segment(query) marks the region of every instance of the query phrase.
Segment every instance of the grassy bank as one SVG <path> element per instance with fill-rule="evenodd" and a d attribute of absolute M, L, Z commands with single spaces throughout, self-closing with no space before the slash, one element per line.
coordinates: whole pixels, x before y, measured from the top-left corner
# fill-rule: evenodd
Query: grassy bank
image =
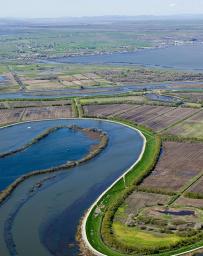
<path fill-rule="evenodd" d="M 192 250 L 203 245 L 202 238 L 202 233 L 196 235 L 185 239 L 175 235 L 163 235 L 161 239 L 149 233 L 138 230 L 134 230 L 133 233 L 131 228 L 125 227 L 114 221 L 114 217 L 117 210 L 123 203 L 126 198 L 135 190 L 137 185 L 151 172 L 156 164 L 159 155 L 161 143 L 159 136 L 144 127 L 134 126 L 133 123 L 119 120 L 124 123 L 139 129 L 142 132 L 146 139 L 146 146 L 145 151 L 141 160 L 126 176 L 125 180 L 122 178 L 109 190 L 106 193 L 92 210 L 89 215 L 86 224 L 86 232 L 88 241 L 93 248 L 105 255 L 111 256 L 144 255 L 153 255 L 166 256 L 177 255 L 186 251 Z"/>
<path fill-rule="evenodd" d="M 100 200 L 91 212 L 87 220 L 86 227 L 86 232 L 88 240 L 93 247 L 97 250 L 107 255 L 117 256 L 126 255 L 111 248 L 115 248 L 115 241 L 112 235 L 112 223 L 113 217 L 115 212 L 125 199 L 129 195 L 133 192 L 137 184 L 139 184 L 152 170 L 157 161 L 159 155 L 161 142 L 160 137 L 155 134 L 151 131 L 144 128 L 135 126 L 131 122 L 121 121 L 125 124 L 130 125 L 135 128 L 138 128 L 142 132 L 146 139 L 146 147 L 142 158 L 133 169 L 126 174 L 125 180 L 122 178 L 109 190 L 106 193 Z"/>

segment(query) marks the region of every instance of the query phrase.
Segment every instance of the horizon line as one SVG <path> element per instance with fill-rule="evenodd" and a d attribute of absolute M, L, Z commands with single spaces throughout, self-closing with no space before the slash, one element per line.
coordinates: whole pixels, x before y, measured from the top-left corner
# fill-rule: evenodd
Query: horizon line
<path fill-rule="evenodd" d="M 9 19 L 26 20 L 30 20 L 49 19 L 82 19 L 87 18 L 91 19 L 98 18 L 151 18 L 149 17 L 155 18 L 180 17 L 198 17 L 202 16 L 203 19 L 203 13 L 199 13 L 195 14 L 191 13 L 186 13 L 184 14 L 174 14 L 152 15 L 148 14 L 132 15 L 95 15 L 87 16 L 89 15 L 77 16 L 64 16 L 46 17 L 47 16 L 41 17 L 33 17 L 15 16 L 0 16 L 0 19 L 4 19 L 9 20 Z"/>

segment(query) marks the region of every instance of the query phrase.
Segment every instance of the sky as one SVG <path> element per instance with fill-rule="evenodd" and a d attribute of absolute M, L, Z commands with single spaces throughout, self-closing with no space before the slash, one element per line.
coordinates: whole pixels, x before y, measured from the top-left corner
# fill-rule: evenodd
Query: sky
<path fill-rule="evenodd" d="M 44 18 L 67 17 L 95 16 L 112 15 L 124 15 L 128 16 L 147 15 L 166 15 L 189 14 L 203 14 L 203 0 L 0 0 L 0 17 L 9 17 L 32 18 Z"/>

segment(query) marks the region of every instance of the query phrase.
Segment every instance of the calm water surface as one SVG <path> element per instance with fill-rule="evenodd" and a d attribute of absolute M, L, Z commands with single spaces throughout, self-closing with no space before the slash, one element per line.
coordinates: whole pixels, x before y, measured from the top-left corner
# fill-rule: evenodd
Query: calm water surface
<path fill-rule="evenodd" d="M 20 176 L 34 170 L 40 170 L 49 168 L 64 164 L 68 161 L 78 160 L 85 156 L 89 151 L 91 146 L 92 146 L 98 142 L 98 140 L 92 140 L 86 136 L 80 131 L 74 131 L 70 129 L 66 128 L 62 128 L 50 134 L 46 137 L 30 147 L 23 151 L 0 159 L 0 190 L 4 189 L 11 183 Z M 27 129 L 32 129 L 32 127 L 28 126 Z M 2 139 L 5 141 L 6 138 Z M 7 138 L 8 140 L 11 138 Z M 43 161 L 40 160 L 43 159 Z"/>
<path fill-rule="evenodd" d="M 51 121 L 32 122 L 13 126 L 6 129 L 0 129 L 0 138 L 3 138 L 4 143 L 0 145 L 0 151 L 10 147 L 15 148 L 19 147 L 22 143 L 19 137 L 25 137 L 24 140 L 30 140 L 43 130 L 53 126 L 78 124 L 83 127 L 92 127 L 101 129 L 107 132 L 109 136 L 109 142 L 107 147 L 99 156 L 84 164 L 67 171 L 62 171 L 56 174 L 42 175 L 30 178 L 24 182 L 16 189 L 12 195 L 0 208 L 0 255 L 40 256 L 57 255 L 63 256 L 68 255 L 73 256 L 78 255 L 78 248 L 75 240 L 75 236 L 78 222 L 84 212 L 107 187 L 119 176 L 136 161 L 141 151 L 143 144 L 143 138 L 135 131 L 122 125 L 111 123 L 107 121 L 91 120 L 57 120 Z M 38 181 L 43 181 L 43 185 L 32 193 L 30 190 Z M 9 139 L 14 133 L 16 136 Z M 39 158 L 39 162 L 45 161 Z M 21 156 L 25 156 L 23 151 Z M 28 126 L 33 129 L 27 129 Z M 21 158 L 22 162 L 23 167 L 23 158 Z"/>
<path fill-rule="evenodd" d="M 173 103 L 180 103 L 181 101 L 181 100 L 177 98 L 172 96 L 162 95 L 151 93 L 147 94 L 146 93 L 146 97 L 151 100 L 156 101 L 166 102 Z"/>
<path fill-rule="evenodd" d="M 189 70 L 197 72 L 203 72 L 203 44 L 190 44 L 192 45 L 173 46 L 173 47 L 154 49 L 148 49 L 140 50 L 135 52 L 121 53 L 117 53 L 97 55 L 78 56 L 58 58 L 54 58 L 47 60 L 40 60 L 40 62 L 50 63 L 61 63 L 84 64 L 90 64 L 95 65 L 99 64 L 106 65 L 118 65 L 122 66 L 127 65 L 139 65 L 157 67 L 170 68 L 184 70 L 188 71 Z M 10 99 L 17 98 L 21 99 L 38 98 L 42 99 L 45 98 L 53 98 L 84 96 L 107 95 L 114 95 L 128 92 L 132 91 L 136 91 L 146 89 L 166 89 L 173 90 L 172 86 L 165 84 L 159 84 L 155 85 L 148 84 L 140 86 L 128 85 L 115 87 L 99 88 L 91 88 L 90 92 L 89 89 L 79 90 L 81 89 L 69 89 L 54 91 L 42 91 L 26 93 L 27 92 L 5 93 L 0 93 L 0 99 Z M 185 88 L 179 90 L 189 90 L 191 89 Z M 199 91 L 202 90 L 197 88 Z"/>
<path fill-rule="evenodd" d="M 135 65 L 154 66 L 158 66 L 168 68 L 173 68 L 187 70 L 203 70 L 203 61 L 202 63 L 203 55 L 203 44 L 194 44 L 190 45 L 175 46 L 166 48 L 140 50 L 135 52 L 125 53 L 117 53 L 98 55 L 82 56 L 78 56 L 58 58 L 53 58 L 49 60 L 52 62 L 60 63 L 87 64 L 97 64 L 128 65 Z"/>
<path fill-rule="evenodd" d="M 176 90 L 181 91 L 196 91 L 203 92 L 203 88 L 198 88 L 200 83 L 202 86 L 202 82 L 187 82 L 187 84 L 193 84 L 191 85 L 197 84 L 197 88 L 193 87 L 194 88 L 190 88 L 187 86 L 184 88 L 180 88 L 182 87 L 181 85 L 179 89 L 177 86 L 178 82 L 174 82 L 176 83 L 147 84 L 139 85 L 128 85 L 114 86 L 102 88 L 98 88 L 76 89 L 69 89 L 53 91 L 47 91 L 27 92 L 5 93 L 1 93 L 0 95 L 0 99 L 38 99 L 55 98 L 74 97 L 78 97 L 76 96 L 82 97 L 93 96 L 106 95 L 108 96 L 113 95 L 117 95 L 131 92 L 135 91 L 158 90 L 165 90 L 172 91 Z M 183 83 L 186 84 L 186 82 Z M 176 85 L 176 87 L 173 86 Z"/>

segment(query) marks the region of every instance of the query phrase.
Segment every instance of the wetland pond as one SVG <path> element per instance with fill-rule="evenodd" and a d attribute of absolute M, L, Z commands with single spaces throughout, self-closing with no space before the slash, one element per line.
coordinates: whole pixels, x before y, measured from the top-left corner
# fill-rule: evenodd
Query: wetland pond
<path fill-rule="evenodd" d="M 21 152 L 16 153 L 2 158 L 0 158 L 0 190 L 5 189 L 8 185 L 14 181 L 20 176 L 34 170 L 41 170 L 49 168 L 58 166 L 64 164 L 68 161 L 75 161 L 80 159 L 84 157 L 90 150 L 91 146 L 95 145 L 99 140 L 92 140 L 86 136 L 83 132 L 79 131 L 75 131 L 64 127 L 58 130 L 51 133 L 43 139 L 32 145 L 26 149 Z M 27 129 L 32 129 L 32 127 L 28 125 Z M 0 141 L 4 144 L 5 138 Z M 40 160 L 43 159 L 43 161 Z"/>
<path fill-rule="evenodd" d="M 0 75 L 0 83 L 6 81 L 7 79 L 7 77 L 5 76 Z"/>
<path fill-rule="evenodd" d="M 195 215 L 195 212 L 190 210 L 186 210 L 174 211 L 166 210 L 164 211 L 159 211 L 159 213 L 170 215 L 179 216 L 188 216 Z"/>
<path fill-rule="evenodd" d="M 165 95 L 161 95 L 153 93 L 148 93 L 150 94 L 146 94 L 146 97 L 151 100 L 154 101 L 168 102 L 171 103 L 181 103 L 181 100 L 179 98 L 171 96 Z"/>
<path fill-rule="evenodd" d="M 108 144 L 104 150 L 94 158 L 87 162 L 67 170 L 60 171 L 55 173 L 45 174 L 31 177 L 20 184 L 11 195 L 0 207 L 0 255 L 39 256 L 57 255 L 66 256 L 66 255 L 73 256 L 78 255 L 79 251 L 75 238 L 77 227 L 80 219 L 84 213 L 102 192 L 110 185 L 134 163 L 138 158 L 143 146 L 143 139 L 137 131 L 123 125 L 102 120 L 82 119 L 66 119 L 62 120 L 55 120 L 23 123 L 0 129 L 0 152 L 17 149 L 37 136 L 47 129 L 63 125 L 76 125 L 86 128 L 97 128 L 107 133 L 109 140 Z M 89 148 L 94 142 L 90 139 L 79 133 L 71 134 L 69 131 L 61 129 L 23 151 L 12 156 L 16 158 L 14 168 L 10 162 L 9 157 L 6 164 L 7 157 L 3 158 L 4 162 L 4 168 L 0 170 L 4 177 L 1 181 L 2 185 L 5 181 L 6 173 L 10 176 L 24 172 L 41 168 L 45 165 L 55 165 L 69 159 L 77 159 L 84 155 Z M 6 172 L 7 167 L 12 169 L 12 173 Z M 43 186 L 35 187 L 40 181 Z"/>
<path fill-rule="evenodd" d="M 136 65 L 156 67 L 169 68 L 180 70 L 199 72 L 202 72 L 203 68 L 203 44 L 199 43 L 194 43 L 194 44 L 174 46 L 164 48 L 146 49 L 139 50 L 135 52 L 117 53 L 93 55 L 78 56 L 53 58 L 45 60 L 38 60 L 37 63 L 58 63 L 77 64 L 108 65 L 116 65 L 123 66 Z M 52 90 L 31 92 L 17 91 L 19 92 L 3 93 L 0 94 L 0 99 L 15 99 L 13 98 L 25 99 L 34 98 L 39 99 L 48 98 L 79 97 L 103 95 L 114 95 L 136 91 L 161 89 L 186 91 L 193 90 L 202 91 L 203 89 L 198 87 L 196 89 L 194 86 L 190 89 L 187 85 L 186 88 L 173 87 L 173 84 L 166 83 L 156 84 L 130 85 L 122 84 L 118 86 L 108 86 L 101 88 L 97 87 L 97 88 L 89 86 L 88 88 L 80 89 L 72 89 Z M 190 83 L 199 85 L 202 82 L 194 82 L 196 81 Z M 178 84 L 176 81 L 174 84 Z"/>

